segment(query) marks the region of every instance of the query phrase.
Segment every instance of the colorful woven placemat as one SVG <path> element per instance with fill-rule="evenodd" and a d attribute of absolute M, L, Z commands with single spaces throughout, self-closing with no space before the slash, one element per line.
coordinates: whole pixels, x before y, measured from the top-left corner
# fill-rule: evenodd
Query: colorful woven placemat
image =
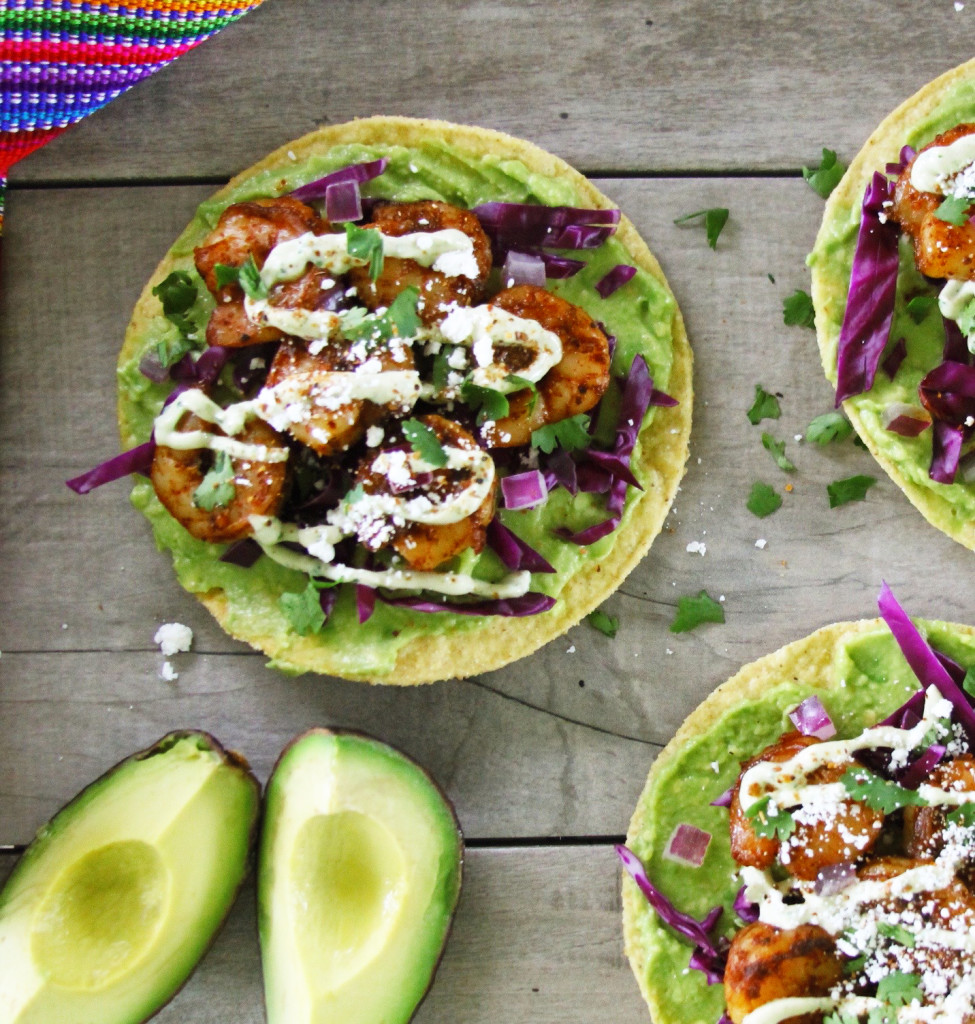
<path fill-rule="evenodd" d="M 144 0 L 140 3 L 86 2 L 79 0 L 0 0 L 0 230 L 2 234 L 4 193 L 8 171 L 15 162 L 62 133 L 68 127 L 257 6 L 263 0 Z"/>

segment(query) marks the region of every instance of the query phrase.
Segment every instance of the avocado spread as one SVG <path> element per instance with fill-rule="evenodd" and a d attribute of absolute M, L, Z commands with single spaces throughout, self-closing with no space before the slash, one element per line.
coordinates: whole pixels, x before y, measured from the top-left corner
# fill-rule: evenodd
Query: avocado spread
<path fill-rule="evenodd" d="M 732 906 L 741 884 L 730 849 L 727 809 L 710 804 L 736 782 L 742 764 L 793 727 L 786 715 L 807 697 L 817 692 L 837 729 L 837 739 L 852 737 L 885 718 L 920 687 L 886 626 L 865 626 L 854 631 L 823 630 L 770 674 L 756 662 L 727 685 L 733 689 L 738 683 L 762 695 L 734 703 L 702 728 L 691 728 L 682 741 L 666 749 L 640 800 L 626 844 L 643 862 L 652 881 L 678 909 L 700 920 L 718 903 L 725 907 L 717 931 L 730 937 L 740 925 Z M 704 973 L 687 967 L 692 948 L 665 925 L 640 896 L 628 921 L 628 950 L 637 946 L 643 955 L 641 989 L 652 994 L 651 1005 L 659 1024 L 716 1024 L 725 1009 L 722 985 L 708 985 Z M 688 822 L 712 835 L 703 865 L 696 868 L 663 858 L 663 851 L 676 825 Z M 966 668 L 975 666 L 975 639 L 942 622 L 916 622 L 932 646 Z"/>
<path fill-rule="evenodd" d="M 428 143 L 411 147 L 356 144 L 337 146 L 310 159 L 274 167 L 239 182 L 217 199 L 204 203 L 169 253 L 170 269 L 185 270 L 199 286 L 197 302 L 188 314 L 202 330 L 214 303 L 193 267 L 193 250 L 213 228 L 222 210 L 230 203 L 281 194 L 347 165 L 386 157 L 390 162 L 382 175 L 362 186 L 362 196 L 407 201 L 436 198 L 465 208 L 493 200 L 559 205 L 586 205 L 570 180 L 540 174 L 501 154 L 465 152 L 433 138 Z M 263 556 L 249 569 L 219 561 L 226 547 L 193 539 L 161 506 L 148 482 L 137 483 L 131 500 L 150 520 L 158 547 L 171 551 L 177 575 L 187 590 L 203 595 L 222 590 L 226 596 L 224 625 L 233 635 L 262 637 L 261 647 L 276 652 L 273 665 L 286 670 L 297 668 L 286 653 L 294 630 L 279 604 L 282 594 L 304 592 L 308 578 Z M 637 352 L 644 356 L 656 388 L 666 391 L 670 377 L 676 305 L 668 289 L 655 277 L 641 268 L 626 286 L 604 300 L 593 287 L 614 265 L 631 262 L 624 247 L 612 238 L 597 249 L 571 253 L 587 263 L 576 276 L 548 283 L 549 290 L 586 310 L 617 341 L 611 369 L 615 379 L 624 376 Z M 414 637 L 489 628 L 493 619 L 445 612 L 425 613 L 377 602 L 371 618 L 359 624 L 353 587 L 345 584 L 319 637 L 334 656 L 335 671 L 354 676 L 384 676 L 394 669 L 398 650 Z M 556 537 L 555 526 L 576 532 L 607 518 L 603 496 L 556 489 L 535 509 L 501 512 L 502 521 L 553 565 L 557 573 L 534 575 L 530 589 L 557 598 L 568 580 L 584 565 L 605 558 L 647 494 L 630 487 L 621 527 L 585 548 Z M 127 345 L 118 368 L 120 424 L 126 447 L 145 442 L 172 384 L 155 384 L 139 372 L 140 359 L 176 330 L 159 312 L 141 331 L 136 352 Z M 497 556 L 488 548 L 480 556 L 459 555 L 457 570 L 479 578 L 496 579 L 505 572 Z M 612 384 L 595 420 L 612 439 L 613 412 L 619 401 L 619 388 Z M 643 426 L 650 422 L 655 412 L 651 407 Z"/>

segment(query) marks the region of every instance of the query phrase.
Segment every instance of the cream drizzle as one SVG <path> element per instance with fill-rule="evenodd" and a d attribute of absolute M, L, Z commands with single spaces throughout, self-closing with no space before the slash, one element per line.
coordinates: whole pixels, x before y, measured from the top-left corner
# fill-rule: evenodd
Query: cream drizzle
<path fill-rule="evenodd" d="M 975 162 L 975 134 L 968 134 L 959 137 L 947 146 L 931 146 L 919 153 L 912 164 L 910 179 L 912 186 L 919 191 L 945 195 L 954 194 L 953 180 Z"/>

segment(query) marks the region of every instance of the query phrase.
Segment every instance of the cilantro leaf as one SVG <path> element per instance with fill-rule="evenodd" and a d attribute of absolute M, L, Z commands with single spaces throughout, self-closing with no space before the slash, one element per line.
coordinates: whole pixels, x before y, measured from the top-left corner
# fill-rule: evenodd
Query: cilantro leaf
<path fill-rule="evenodd" d="M 383 313 L 368 314 L 358 306 L 342 314 L 340 333 L 344 339 L 352 341 L 365 341 L 368 347 L 370 343 L 379 343 L 394 337 L 407 338 L 415 336 L 420 324 L 417 308 L 419 293 L 418 287 L 411 286 L 402 290 Z"/>
<path fill-rule="evenodd" d="M 785 442 L 776 440 L 770 433 L 762 432 L 762 442 L 763 446 L 770 454 L 778 466 L 785 472 L 791 472 L 795 471 L 796 467 L 785 455 Z"/>
<path fill-rule="evenodd" d="M 321 605 L 319 589 L 310 579 L 306 589 L 300 593 L 289 592 L 283 593 L 279 599 L 279 606 L 296 632 L 303 636 L 319 632 L 325 624 L 326 617 Z"/>
<path fill-rule="evenodd" d="M 676 615 L 670 627 L 671 632 L 678 633 L 691 630 L 706 622 L 725 623 L 724 609 L 722 605 L 711 598 L 705 590 L 701 590 L 697 596 L 682 596 L 678 598 L 678 607 Z"/>
<path fill-rule="evenodd" d="M 778 810 L 774 813 L 769 812 L 770 796 L 766 795 L 761 798 L 751 805 L 745 812 L 751 823 L 751 827 L 757 836 L 765 838 L 776 838 L 781 841 L 790 837 L 796 828 L 796 823 L 791 813 L 787 810 Z"/>
<path fill-rule="evenodd" d="M 842 440 L 850 436 L 853 431 L 852 426 L 842 413 L 834 411 L 820 415 L 811 421 L 805 434 L 809 440 L 820 445 L 824 445 L 835 440 Z"/>
<path fill-rule="evenodd" d="M 368 263 L 370 280 L 375 281 L 382 272 L 383 264 L 383 247 L 382 236 L 378 229 L 358 227 L 351 222 L 346 222 L 345 227 L 347 238 L 347 250 L 349 255 Z"/>
<path fill-rule="evenodd" d="M 477 385 L 467 377 L 461 385 L 461 400 L 473 409 L 478 409 L 476 420 L 478 427 L 489 421 L 496 421 L 507 415 L 510 409 L 508 398 L 504 393 Z"/>
<path fill-rule="evenodd" d="M 172 322 L 182 331 L 189 322 L 186 315 L 197 299 L 197 288 L 189 273 L 177 270 L 172 272 L 162 281 L 152 289 L 152 294 L 159 299 L 163 308 L 164 316 Z"/>
<path fill-rule="evenodd" d="M 385 320 L 394 330 L 395 335 L 401 338 L 411 338 L 416 334 L 420 326 L 420 320 L 417 310 L 419 295 L 419 289 L 415 286 L 410 286 L 403 289 L 390 304 L 385 315 Z"/>
<path fill-rule="evenodd" d="M 402 423 L 403 435 L 410 444 L 414 451 L 423 461 L 436 468 L 440 468 L 447 465 L 447 456 L 435 432 L 429 426 L 412 417 Z"/>
<path fill-rule="evenodd" d="M 757 481 L 753 484 L 746 503 L 747 509 L 759 518 L 764 518 L 773 513 L 782 505 L 783 499 L 772 487 L 762 482 Z"/>
<path fill-rule="evenodd" d="M 899 808 L 910 805 L 917 806 L 926 806 L 928 802 L 914 790 L 907 789 L 890 780 L 885 779 L 863 766 L 858 765 L 847 768 L 840 780 L 853 799 L 863 803 L 870 808 L 888 814 Z"/>
<path fill-rule="evenodd" d="M 761 384 L 755 384 L 755 396 L 752 406 L 747 412 L 747 416 L 751 424 L 756 425 L 763 419 L 778 419 L 782 415 L 778 399 L 775 395 L 765 391 Z"/>
<path fill-rule="evenodd" d="M 674 225 L 681 225 L 702 218 L 706 233 L 708 244 L 712 250 L 716 249 L 718 239 L 729 217 L 729 210 L 725 208 L 709 208 L 685 215 L 674 220 Z"/>
<path fill-rule="evenodd" d="M 945 819 L 947 823 L 963 828 L 970 828 L 975 826 L 975 804 L 970 803 L 968 804 L 962 804 L 951 809 L 945 815 Z"/>
<path fill-rule="evenodd" d="M 842 1012 L 838 1011 L 828 1015 L 824 1020 L 823 1024 L 859 1024 L 859 1018 L 855 1015 L 844 1011 Z"/>
<path fill-rule="evenodd" d="M 877 933 L 901 945 L 912 949 L 916 943 L 914 934 L 904 926 L 899 925 L 882 921 L 878 921 L 877 926 Z"/>
<path fill-rule="evenodd" d="M 241 287 L 247 297 L 253 300 L 262 300 L 268 298 L 269 290 L 261 277 L 252 253 L 248 257 L 248 259 L 238 267 L 238 280 Z"/>
<path fill-rule="evenodd" d="M 959 227 L 963 226 L 968 220 L 968 211 L 971 204 L 971 199 L 947 195 L 934 213 L 935 217 L 943 221 Z"/>
<path fill-rule="evenodd" d="M 596 609 L 586 617 L 587 622 L 609 638 L 614 638 L 617 634 L 619 626 L 619 618 L 608 614 L 600 609 Z"/>
<path fill-rule="evenodd" d="M 239 284 L 240 274 L 240 267 L 221 263 L 214 264 L 214 273 L 217 286 L 221 288 L 231 285 Z"/>
<path fill-rule="evenodd" d="M 235 497 L 234 472 L 232 461 L 227 452 L 219 451 L 215 456 L 213 463 L 192 495 L 192 504 L 209 512 L 218 507 L 226 507 Z"/>
<path fill-rule="evenodd" d="M 811 296 L 801 289 L 797 289 L 792 295 L 783 300 L 783 320 L 786 325 L 814 328 L 815 324 L 815 314 Z"/>
<path fill-rule="evenodd" d="M 877 990 L 877 997 L 892 1006 L 901 1006 L 916 1000 L 921 1001 L 923 997 L 920 987 L 920 976 L 913 973 L 897 971 L 892 971 L 880 980 Z"/>
<path fill-rule="evenodd" d="M 161 366 L 168 369 L 180 360 L 183 356 L 197 348 L 197 343 L 193 338 L 183 333 L 160 340 L 154 347 L 155 354 Z"/>
<path fill-rule="evenodd" d="M 840 181 L 845 171 L 845 166 L 837 160 L 836 152 L 823 147 L 821 162 L 817 168 L 802 167 L 802 174 L 805 180 L 821 198 L 826 199 Z"/>
<path fill-rule="evenodd" d="M 931 295 L 917 295 L 908 301 L 905 308 L 911 318 L 915 323 L 920 324 L 927 315 L 929 311 L 937 305 L 938 300 L 937 296 Z"/>
<path fill-rule="evenodd" d="M 963 688 L 965 692 L 972 696 L 975 696 L 975 668 L 968 668 L 962 683 Z"/>
<path fill-rule="evenodd" d="M 532 432 L 531 444 L 547 454 L 552 452 L 558 445 L 567 451 L 587 448 L 591 440 L 588 432 L 589 422 L 589 415 L 582 413 L 570 418 L 546 425 Z"/>
<path fill-rule="evenodd" d="M 827 485 L 827 489 L 829 500 L 829 507 L 832 509 L 853 501 L 864 500 L 867 491 L 877 482 L 875 477 L 861 474 L 835 481 Z"/>

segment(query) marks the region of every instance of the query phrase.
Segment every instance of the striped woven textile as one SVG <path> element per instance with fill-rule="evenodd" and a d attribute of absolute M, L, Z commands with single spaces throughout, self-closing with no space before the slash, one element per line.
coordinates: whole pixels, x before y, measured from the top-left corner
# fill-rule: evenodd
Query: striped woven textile
<path fill-rule="evenodd" d="M 73 0 L 0 0 L 0 229 L 2 233 L 3 199 L 7 175 L 12 164 L 62 133 L 67 128 L 263 2 L 258 0 L 143 0 L 137 4 Z"/>

